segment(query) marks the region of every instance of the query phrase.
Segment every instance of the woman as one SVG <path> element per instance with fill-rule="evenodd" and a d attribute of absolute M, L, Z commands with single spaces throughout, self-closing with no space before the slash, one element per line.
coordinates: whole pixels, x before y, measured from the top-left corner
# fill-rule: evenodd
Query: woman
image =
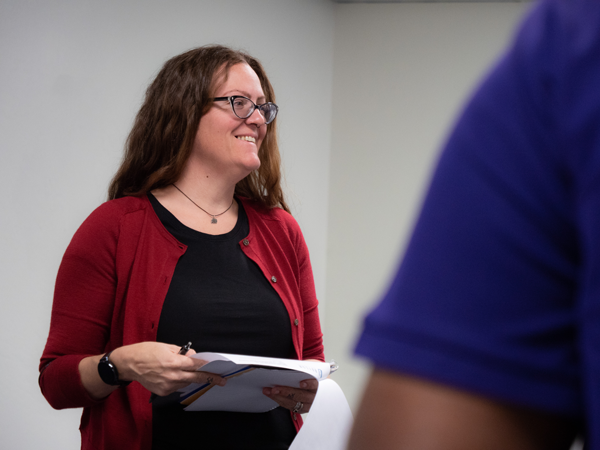
<path fill-rule="evenodd" d="M 40 366 L 40 384 L 43 394 L 54 408 L 84 407 L 81 425 L 82 449 L 241 448 L 288 448 L 302 422 L 297 412 L 308 412 L 317 388 L 316 381 L 303 382 L 301 388 L 279 387 L 262 391 L 282 406 L 263 414 L 219 412 L 184 412 L 175 391 L 193 382 L 223 386 L 226 382 L 221 376 L 198 371 L 204 362 L 189 357 L 197 350 L 323 361 L 324 355 L 313 278 L 307 249 L 297 223 L 290 215 L 280 185 L 280 159 L 276 140 L 274 92 L 260 63 L 249 55 L 220 46 L 199 47 L 169 60 L 151 84 L 127 142 L 124 160 L 109 188 L 109 201 L 93 212 L 76 233 L 65 254 L 57 278 L 50 331 Z M 178 353 L 189 340 L 195 345 L 185 356 Z M 150 393 L 162 396 L 149 404 Z"/>

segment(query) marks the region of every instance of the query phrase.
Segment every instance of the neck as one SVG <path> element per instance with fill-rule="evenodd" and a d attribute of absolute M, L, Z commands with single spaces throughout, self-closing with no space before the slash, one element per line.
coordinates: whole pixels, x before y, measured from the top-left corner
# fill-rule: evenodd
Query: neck
<path fill-rule="evenodd" d="M 222 176 L 214 175 L 206 171 L 198 170 L 194 170 L 186 168 L 179 179 L 174 183 L 178 188 L 206 210 L 217 213 L 225 209 L 230 206 L 234 195 L 236 182 L 226 179 Z"/>

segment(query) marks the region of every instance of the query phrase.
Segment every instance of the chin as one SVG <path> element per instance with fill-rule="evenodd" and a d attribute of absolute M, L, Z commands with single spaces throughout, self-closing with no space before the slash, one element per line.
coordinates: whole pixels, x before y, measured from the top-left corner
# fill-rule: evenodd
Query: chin
<path fill-rule="evenodd" d="M 257 156 L 248 162 L 247 160 L 245 166 L 249 172 L 251 172 L 257 170 L 261 165 L 261 163 Z"/>
<path fill-rule="evenodd" d="M 259 162 L 255 164 L 247 164 L 249 163 L 239 165 L 238 167 L 240 180 L 243 179 L 255 171 L 260 167 L 260 162 Z"/>

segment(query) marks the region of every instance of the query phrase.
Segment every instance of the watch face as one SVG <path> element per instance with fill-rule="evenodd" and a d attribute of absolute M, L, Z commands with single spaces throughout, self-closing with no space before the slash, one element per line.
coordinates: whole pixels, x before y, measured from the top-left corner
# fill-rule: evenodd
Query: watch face
<path fill-rule="evenodd" d="M 98 365 L 98 371 L 101 378 L 106 384 L 113 385 L 119 385 L 116 369 L 108 360 L 108 358 L 104 357 L 100 361 Z"/>

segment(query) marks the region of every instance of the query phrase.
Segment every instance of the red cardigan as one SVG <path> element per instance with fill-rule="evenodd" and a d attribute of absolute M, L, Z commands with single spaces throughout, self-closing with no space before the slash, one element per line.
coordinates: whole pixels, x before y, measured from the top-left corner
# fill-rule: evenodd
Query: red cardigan
<path fill-rule="evenodd" d="M 151 449 L 152 408 L 148 401 L 150 393 L 137 382 L 113 392 L 105 399 L 98 401 L 92 399 L 82 385 L 78 369 L 79 362 L 85 357 L 104 353 L 121 346 L 144 341 L 155 341 L 162 307 L 176 264 L 187 248 L 166 231 L 153 209 L 147 196 L 122 198 L 104 203 L 87 218 L 75 234 L 65 253 L 57 276 L 49 336 L 41 359 L 39 382 L 43 395 L 55 409 L 84 407 L 81 423 L 82 449 Z M 298 224 L 289 214 L 279 208 L 267 209 L 249 200 L 241 199 L 248 217 L 250 234 L 238 244 L 243 252 L 257 264 L 280 296 L 289 314 L 295 351 L 298 359 L 324 359 L 323 347 L 313 277 L 308 251 Z"/>

